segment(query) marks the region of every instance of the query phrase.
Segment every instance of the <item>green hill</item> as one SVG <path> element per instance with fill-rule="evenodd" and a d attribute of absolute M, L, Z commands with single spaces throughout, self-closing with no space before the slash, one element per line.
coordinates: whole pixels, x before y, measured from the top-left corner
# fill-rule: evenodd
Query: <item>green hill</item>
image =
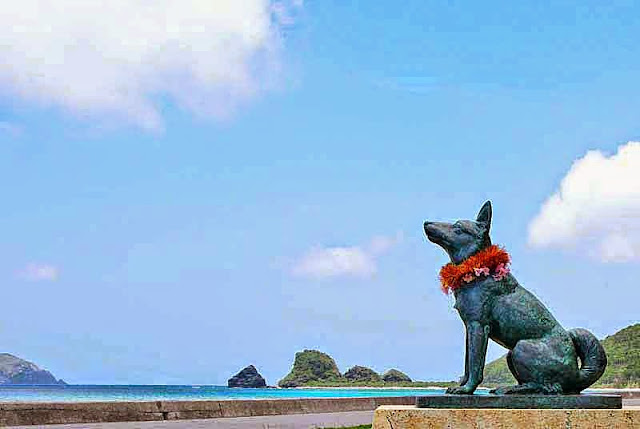
<path fill-rule="evenodd" d="M 506 354 L 489 363 L 485 366 L 484 373 L 483 385 L 493 386 L 494 385 L 515 385 L 517 382 L 511 373 L 507 365 L 506 358 Z"/>
<path fill-rule="evenodd" d="M 611 336 L 606 337 L 602 342 L 607 354 L 608 360 L 608 364 L 604 374 L 597 384 L 598 386 L 633 387 L 640 386 L 640 323 L 639 323 L 623 329 Z"/>
<path fill-rule="evenodd" d="M 304 351 L 296 353 L 293 367 L 290 373 L 278 383 L 280 387 L 295 387 L 307 385 L 314 382 L 339 382 L 344 380 L 334 360 L 328 355 L 319 351 L 313 350 L 304 350 Z"/>
<path fill-rule="evenodd" d="M 608 358 L 608 363 L 606 371 L 594 387 L 615 387 L 619 388 L 640 386 L 640 324 L 635 324 L 623 329 L 612 335 L 605 338 L 602 342 Z M 485 367 L 483 384 L 490 385 L 507 385 L 516 383 L 507 366 L 505 355 L 489 363 Z"/>

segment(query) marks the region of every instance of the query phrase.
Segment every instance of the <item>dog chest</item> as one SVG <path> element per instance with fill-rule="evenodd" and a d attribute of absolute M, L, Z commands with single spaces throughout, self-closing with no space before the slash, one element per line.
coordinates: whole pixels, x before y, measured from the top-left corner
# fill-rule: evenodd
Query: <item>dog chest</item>
<path fill-rule="evenodd" d="M 484 323 L 489 321 L 491 313 L 491 308 L 495 299 L 495 293 L 489 288 L 483 286 L 483 282 L 476 282 L 478 283 L 468 285 L 456 291 L 455 296 L 456 301 L 454 306 L 465 323 L 473 321 L 478 321 Z"/>

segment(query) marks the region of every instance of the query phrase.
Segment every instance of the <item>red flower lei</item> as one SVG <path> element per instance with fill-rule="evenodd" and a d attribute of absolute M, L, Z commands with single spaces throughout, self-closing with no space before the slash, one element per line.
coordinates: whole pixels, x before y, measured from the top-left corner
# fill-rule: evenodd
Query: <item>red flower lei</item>
<path fill-rule="evenodd" d="M 457 265 L 449 263 L 442 267 L 439 275 L 443 292 L 447 294 L 459 288 L 464 285 L 484 276 L 485 277 L 490 275 L 496 280 L 500 280 L 509 273 L 510 256 L 505 250 L 495 245 L 492 245 L 487 248 L 470 257 L 461 263 Z"/>

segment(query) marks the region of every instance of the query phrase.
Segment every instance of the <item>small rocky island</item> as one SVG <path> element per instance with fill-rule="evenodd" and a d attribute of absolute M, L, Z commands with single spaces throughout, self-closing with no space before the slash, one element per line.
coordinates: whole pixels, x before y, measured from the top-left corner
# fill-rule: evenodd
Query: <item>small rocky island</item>
<path fill-rule="evenodd" d="M 386 383 L 412 383 L 412 379 L 404 373 L 396 369 L 390 369 L 382 375 L 382 380 Z"/>
<path fill-rule="evenodd" d="M 366 383 L 371 382 L 378 383 L 382 381 L 382 380 L 378 373 L 367 367 L 361 366 L 356 365 L 348 370 L 344 375 L 344 378 L 349 381 Z"/>
<path fill-rule="evenodd" d="M 281 387 L 298 387 L 307 385 L 313 382 L 317 382 L 336 383 L 344 380 L 334 360 L 329 355 L 316 350 L 304 350 L 304 351 L 296 353 L 292 371 L 277 384 Z"/>
<path fill-rule="evenodd" d="M 0 353 L 0 385 L 63 385 L 67 384 L 62 379 L 57 379 L 48 371 L 40 368 L 36 365 L 30 362 L 17 357 L 8 353 Z"/>
<path fill-rule="evenodd" d="M 390 369 L 381 376 L 370 368 L 364 366 L 356 365 L 347 370 L 344 374 L 340 372 L 333 358 L 327 354 L 316 350 L 306 350 L 296 353 L 293 367 L 289 374 L 277 383 L 281 387 L 286 388 L 308 386 L 353 386 L 377 386 L 381 387 L 385 386 L 416 385 L 407 375 L 396 369 Z"/>
<path fill-rule="evenodd" d="M 257 370 L 253 365 L 249 365 L 243 369 L 237 374 L 232 377 L 228 380 L 228 387 L 251 388 L 266 388 L 266 382 L 264 378 L 259 374 Z"/>

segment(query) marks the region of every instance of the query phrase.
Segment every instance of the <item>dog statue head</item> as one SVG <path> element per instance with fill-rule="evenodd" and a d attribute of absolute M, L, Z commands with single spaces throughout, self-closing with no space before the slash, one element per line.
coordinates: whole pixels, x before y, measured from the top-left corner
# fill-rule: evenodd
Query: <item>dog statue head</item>
<path fill-rule="evenodd" d="M 432 222 L 428 221 L 424 222 L 424 228 L 427 238 L 432 242 L 443 248 L 449 254 L 451 261 L 455 264 L 459 264 L 471 256 L 491 245 L 491 240 L 489 234 L 491 225 L 492 213 L 492 206 L 489 200 L 482 207 L 475 221 L 469 220 L 459 220 L 454 223 L 440 222 Z"/>

